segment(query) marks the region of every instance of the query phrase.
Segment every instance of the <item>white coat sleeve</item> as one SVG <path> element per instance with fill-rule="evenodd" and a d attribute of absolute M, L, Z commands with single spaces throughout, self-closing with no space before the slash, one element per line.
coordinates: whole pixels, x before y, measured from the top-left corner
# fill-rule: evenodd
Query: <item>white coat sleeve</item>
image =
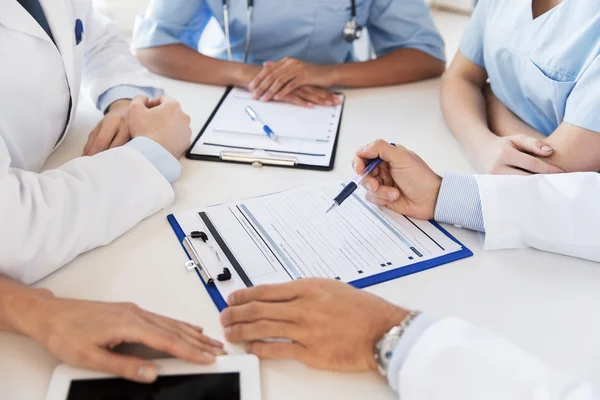
<path fill-rule="evenodd" d="M 447 318 L 439 321 L 428 328 L 412 348 L 398 375 L 399 399 L 404 400 L 542 400 L 599 400 L 598 395 L 590 385 L 550 368 L 537 359 L 518 348 L 498 335 L 456 318 Z"/>
<path fill-rule="evenodd" d="M 37 173 L 12 168 L 10 155 L 0 135 L 0 274 L 30 284 L 53 272 L 83 252 L 109 243 L 139 222 L 172 202 L 174 194 L 170 184 L 154 165 L 138 151 L 131 147 L 125 146 L 109 150 L 94 156 L 74 159 L 58 169 Z"/>
<path fill-rule="evenodd" d="M 476 175 L 480 195 L 486 235 L 484 247 L 488 250 L 507 248 L 531 247 L 542 250 L 591 260 L 600 262 L 600 173 L 568 173 L 570 174 L 538 175 L 527 177 L 491 175 Z"/>
<path fill-rule="evenodd" d="M 101 14 L 95 13 L 91 18 L 92 24 L 85 50 L 85 58 L 83 72 L 83 84 L 93 104 L 97 104 L 100 97 L 110 89 L 120 86 L 134 86 L 147 89 L 146 92 L 153 91 L 153 98 L 163 94 L 158 81 L 140 64 L 130 50 L 127 42 L 119 30 L 117 25 Z"/>

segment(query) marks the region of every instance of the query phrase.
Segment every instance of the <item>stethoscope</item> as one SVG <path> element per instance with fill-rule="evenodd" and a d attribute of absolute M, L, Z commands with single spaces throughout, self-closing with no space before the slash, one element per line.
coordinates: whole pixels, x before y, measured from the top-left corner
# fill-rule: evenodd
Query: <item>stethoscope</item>
<path fill-rule="evenodd" d="M 343 29 L 343 39 L 350 43 L 361 38 L 363 33 L 363 27 L 357 22 L 356 0 L 351 0 L 351 18 L 345 25 Z M 223 0 L 224 30 L 226 41 L 226 47 L 228 60 L 232 62 L 231 40 L 230 36 L 229 19 L 228 0 Z M 246 43 L 244 57 L 244 63 L 247 63 L 251 39 L 252 27 L 253 0 L 247 0 L 247 18 L 248 20 L 246 38 Z"/>

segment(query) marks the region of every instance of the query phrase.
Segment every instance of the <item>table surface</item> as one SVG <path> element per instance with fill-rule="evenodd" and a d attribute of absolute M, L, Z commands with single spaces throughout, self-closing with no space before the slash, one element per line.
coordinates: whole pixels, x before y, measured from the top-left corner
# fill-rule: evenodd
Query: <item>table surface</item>
<path fill-rule="evenodd" d="M 313 184 L 352 177 L 351 160 L 356 147 L 379 138 L 402 144 L 416 152 L 438 172 L 473 172 L 460 147 L 444 124 L 438 102 L 439 79 L 420 83 L 386 88 L 348 90 L 334 170 L 330 172 L 285 169 L 270 167 L 259 169 L 243 165 L 183 160 L 183 175 L 174 185 L 176 200 L 170 207 L 145 220 L 109 245 L 86 253 L 38 284 L 52 290 L 58 296 L 109 301 L 132 301 L 149 310 L 203 326 L 208 334 L 223 340 L 216 308 L 195 274 L 185 270 L 183 252 L 165 218 L 170 213 Z M 599 298 L 600 269 L 595 263 L 539 252 L 531 249 L 484 252 L 479 235 L 449 226 L 448 230 L 475 253 L 473 257 L 365 289 L 394 303 L 443 315 L 456 315 L 498 332 L 554 367 L 567 369 L 596 383 L 600 382 L 600 367 L 594 354 L 600 354 L 600 315 L 594 310 Z M 266 361 L 261 364 L 264 399 L 361 399 L 365 398 L 390 399 L 395 395 L 376 373 L 343 374 L 313 370 L 291 361 Z M 0 333 L 0 397 L 7 399 L 43 399 L 56 360 L 30 339 Z M 199 131 L 223 93 L 223 88 L 199 85 L 163 79 L 164 85 L 170 94 L 180 100 L 184 109 L 192 118 L 193 132 Z M 101 116 L 84 103 L 66 141 L 50 158 L 45 168 L 53 168 L 80 154 L 88 134 Z M 241 347 L 228 345 L 229 352 L 243 352 Z"/>

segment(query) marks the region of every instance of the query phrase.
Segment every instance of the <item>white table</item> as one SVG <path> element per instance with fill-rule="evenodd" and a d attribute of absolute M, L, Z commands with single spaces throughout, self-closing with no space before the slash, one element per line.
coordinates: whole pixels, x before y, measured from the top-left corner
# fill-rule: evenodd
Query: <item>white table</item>
<path fill-rule="evenodd" d="M 204 326 L 208 334 L 223 339 L 217 310 L 195 274 L 187 272 L 183 266 L 184 254 L 165 218 L 169 213 L 306 185 L 352 177 L 351 159 L 358 146 L 381 137 L 405 145 L 419 154 L 437 171 L 473 172 L 457 143 L 444 125 L 438 103 L 439 80 L 397 87 L 348 91 L 335 167 L 332 173 L 271 168 L 256 169 L 250 166 L 183 160 L 183 176 L 175 183 L 176 201 L 171 207 L 149 218 L 108 246 L 84 254 L 39 284 L 60 296 L 111 301 L 132 301 L 147 309 Z M 554 366 L 569 369 L 595 382 L 600 383 L 600 368 L 595 355 L 600 354 L 600 315 L 596 310 L 600 297 L 600 267 L 595 263 L 529 250 L 483 252 L 478 234 L 450 227 L 450 231 L 476 253 L 474 257 L 373 287 L 369 290 L 395 303 L 444 315 L 456 315 L 499 332 Z M 262 362 L 262 381 L 265 399 L 391 399 L 395 396 L 376 373 L 343 374 L 317 371 L 289 361 Z M 49 378 L 56 361 L 30 339 L 0 333 L 0 399 L 43 399 Z M 221 88 L 164 80 L 168 92 L 182 102 L 184 110 L 192 116 L 193 131 L 198 132 L 223 92 Z M 59 165 L 81 153 L 87 135 L 100 116 L 85 105 L 80 112 L 71 135 L 49 161 L 46 168 Z M 241 347 L 229 346 L 231 352 L 242 352 Z"/>

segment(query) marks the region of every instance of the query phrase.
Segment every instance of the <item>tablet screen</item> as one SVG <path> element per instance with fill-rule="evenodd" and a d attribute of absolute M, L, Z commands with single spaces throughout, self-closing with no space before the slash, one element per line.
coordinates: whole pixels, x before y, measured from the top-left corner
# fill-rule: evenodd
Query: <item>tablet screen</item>
<path fill-rule="evenodd" d="M 240 400 L 240 373 L 215 373 L 213 374 L 203 374 L 160 376 L 153 384 L 141 384 L 115 378 L 84 380 L 72 380 L 70 387 L 67 400 L 168 400 L 174 399 L 181 400 Z"/>

